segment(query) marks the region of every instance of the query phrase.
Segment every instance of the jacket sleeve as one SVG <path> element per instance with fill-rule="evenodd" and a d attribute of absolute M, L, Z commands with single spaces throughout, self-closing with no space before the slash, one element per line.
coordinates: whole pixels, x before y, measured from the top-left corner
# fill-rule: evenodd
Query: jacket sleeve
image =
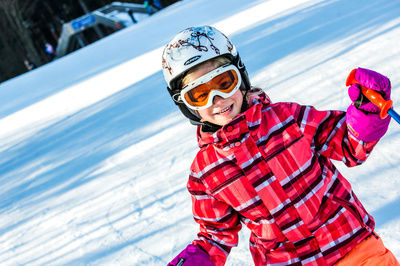
<path fill-rule="evenodd" d="M 320 111 L 311 106 L 303 106 L 295 104 L 291 104 L 294 109 L 296 119 L 305 137 L 311 142 L 311 147 L 315 150 L 313 151 L 328 158 L 344 162 L 348 166 L 354 166 L 363 163 L 367 158 L 378 141 L 366 142 L 357 139 L 350 133 L 346 123 L 346 112 L 342 111 Z"/>
<path fill-rule="evenodd" d="M 206 189 L 200 180 L 190 176 L 187 187 L 192 199 L 192 210 L 195 221 L 200 225 L 200 231 L 198 234 L 198 239 L 194 240 L 193 244 L 198 245 L 209 254 L 211 259 L 215 265 L 224 265 L 228 255 L 232 247 L 237 246 L 238 242 L 238 233 L 241 228 L 240 218 L 238 213 L 229 205 L 213 197 L 206 193 Z"/>

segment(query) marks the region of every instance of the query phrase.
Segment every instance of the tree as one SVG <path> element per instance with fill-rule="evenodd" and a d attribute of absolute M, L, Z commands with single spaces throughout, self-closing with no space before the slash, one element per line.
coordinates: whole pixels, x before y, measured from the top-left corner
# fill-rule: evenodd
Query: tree
<path fill-rule="evenodd" d="M 25 25 L 24 20 L 24 16 L 29 17 L 33 11 L 38 1 L 38 0 L 29 1 L 9 0 L 1 0 L 0 5 L 0 9 L 2 12 L 1 30 L 7 37 L 6 39 L 2 38 L 4 46 L 10 50 L 16 51 L 19 50 L 20 56 L 26 55 L 24 56 L 33 61 L 37 64 L 41 64 L 42 61 L 36 50 L 31 38 L 30 33 Z"/>

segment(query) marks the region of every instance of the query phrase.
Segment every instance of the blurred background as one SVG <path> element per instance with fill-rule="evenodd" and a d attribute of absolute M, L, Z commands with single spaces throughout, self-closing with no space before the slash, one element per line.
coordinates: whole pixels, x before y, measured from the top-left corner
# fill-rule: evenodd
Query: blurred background
<path fill-rule="evenodd" d="M 143 17 L 151 15 L 161 9 L 177 1 L 178 0 L 154 0 L 150 1 L 136 0 L 129 0 L 122 2 L 114 2 L 110 0 L 33 0 L 29 1 L 23 0 L 0 0 L 0 83 L 40 66 L 98 40 L 118 30 L 139 22 Z"/>

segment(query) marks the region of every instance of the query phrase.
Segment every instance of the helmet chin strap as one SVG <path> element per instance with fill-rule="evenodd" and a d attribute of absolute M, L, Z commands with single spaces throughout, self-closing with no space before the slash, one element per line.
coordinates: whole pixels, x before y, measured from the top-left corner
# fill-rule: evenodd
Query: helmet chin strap
<path fill-rule="evenodd" d="M 210 133 L 214 133 L 215 132 L 221 128 L 223 127 L 219 125 L 218 125 L 208 122 L 200 122 L 202 123 L 201 130 L 204 132 Z"/>
<path fill-rule="evenodd" d="M 223 127 L 207 121 L 203 121 L 197 111 L 191 109 L 187 107 L 185 108 L 193 115 L 198 118 L 198 121 L 191 119 L 190 118 L 190 122 L 194 125 L 200 125 L 202 129 L 203 132 L 212 133 L 213 133 Z"/>

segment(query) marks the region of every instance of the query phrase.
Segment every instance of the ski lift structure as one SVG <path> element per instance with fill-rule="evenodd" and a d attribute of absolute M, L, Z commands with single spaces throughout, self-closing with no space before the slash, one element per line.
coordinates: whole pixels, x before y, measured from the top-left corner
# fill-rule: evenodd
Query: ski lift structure
<path fill-rule="evenodd" d="M 63 24 L 61 34 L 57 46 L 55 55 L 58 58 L 81 48 L 114 32 L 129 26 L 138 22 L 138 17 L 143 18 L 151 15 L 157 11 L 153 7 L 140 4 L 128 3 L 114 2 L 101 8 L 86 14 L 71 21 Z"/>

